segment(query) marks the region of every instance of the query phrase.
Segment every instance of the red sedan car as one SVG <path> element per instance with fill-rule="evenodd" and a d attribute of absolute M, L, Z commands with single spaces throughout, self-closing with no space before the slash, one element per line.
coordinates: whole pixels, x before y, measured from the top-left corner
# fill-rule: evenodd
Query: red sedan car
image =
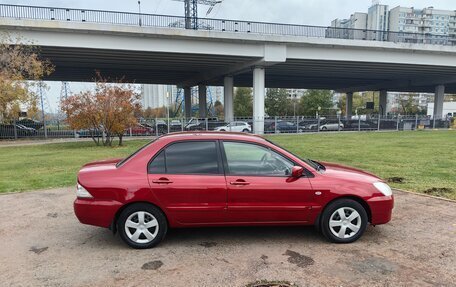
<path fill-rule="evenodd" d="M 84 166 L 78 174 L 77 197 L 74 203 L 75 213 L 81 223 L 110 228 L 120 233 L 121 238 L 130 246 L 136 248 L 150 248 L 159 243 L 165 236 L 168 228 L 207 226 L 264 225 L 316 225 L 331 242 L 350 243 L 362 236 L 369 222 L 374 225 L 390 222 L 394 199 L 390 187 L 378 177 L 363 171 L 341 165 L 302 159 L 265 139 L 257 136 L 233 133 L 204 132 L 200 133 L 177 133 L 163 136 L 153 141 L 126 158 L 94 162 Z"/>

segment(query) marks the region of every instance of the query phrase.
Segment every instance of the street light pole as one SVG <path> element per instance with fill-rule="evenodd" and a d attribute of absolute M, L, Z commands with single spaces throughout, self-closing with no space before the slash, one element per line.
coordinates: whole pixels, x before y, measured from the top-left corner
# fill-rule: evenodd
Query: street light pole
<path fill-rule="evenodd" d="M 45 138 L 47 138 L 47 129 L 45 117 L 44 105 L 43 94 L 43 84 L 44 83 L 40 82 L 38 83 L 40 96 L 41 102 L 42 118 L 43 122 L 44 134 Z"/>
<path fill-rule="evenodd" d="M 141 1 L 138 1 L 139 16 L 139 26 L 142 26 L 141 15 Z"/>

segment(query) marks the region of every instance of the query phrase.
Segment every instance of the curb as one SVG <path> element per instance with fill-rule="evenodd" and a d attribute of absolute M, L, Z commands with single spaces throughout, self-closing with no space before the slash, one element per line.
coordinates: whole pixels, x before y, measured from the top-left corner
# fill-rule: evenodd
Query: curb
<path fill-rule="evenodd" d="M 425 197 L 431 198 L 439 200 L 441 200 L 449 202 L 456 203 L 456 200 L 448 199 L 449 198 L 439 197 L 422 193 L 415 192 L 401 189 L 395 188 L 391 188 L 394 190 L 395 190 L 406 193 L 420 196 Z"/>

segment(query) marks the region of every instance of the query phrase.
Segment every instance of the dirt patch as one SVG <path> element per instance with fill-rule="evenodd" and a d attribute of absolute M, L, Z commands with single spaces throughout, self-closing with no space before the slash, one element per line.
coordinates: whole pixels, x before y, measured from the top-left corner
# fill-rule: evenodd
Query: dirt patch
<path fill-rule="evenodd" d="M 57 218 L 58 216 L 58 214 L 56 213 L 49 213 L 48 212 L 47 217 Z"/>
<path fill-rule="evenodd" d="M 313 265 L 315 262 L 312 258 L 304 255 L 302 255 L 299 253 L 291 250 L 287 250 L 283 255 L 289 256 L 288 261 L 289 262 L 298 266 L 299 267 L 304 268 L 308 266 Z"/>
<path fill-rule="evenodd" d="M 157 261 L 151 261 L 144 264 L 141 268 L 141 269 L 146 270 L 156 270 L 160 268 L 163 264 L 163 262 L 159 260 L 155 260 Z"/>
<path fill-rule="evenodd" d="M 287 281 L 271 281 L 261 280 L 251 283 L 247 284 L 246 287 L 285 287 L 298 286 L 294 284 Z"/>
<path fill-rule="evenodd" d="M 387 259 L 378 257 L 372 257 L 354 263 L 354 268 L 360 272 L 364 274 L 371 274 L 371 276 L 380 275 L 387 275 L 396 271 L 397 271 L 398 267 L 396 264 Z"/>
<path fill-rule="evenodd" d="M 386 182 L 393 183 L 403 183 L 405 182 L 405 178 L 401 177 L 390 177 L 386 179 L 388 181 Z"/>
<path fill-rule="evenodd" d="M 41 248 L 34 246 L 32 246 L 29 251 L 35 252 L 34 253 L 39 255 L 40 254 L 48 249 L 48 247 L 41 247 Z"/>
<path fill-rule="evenodd" d="M 433 187 L 435 188 L 429 188 L 431 189 L 424 190 L 424 193 L 429 195 L 440 196 L 444 197 L 445 195 L 453 192 L 453 189 L 451 188 L 437 188 Z"/>
<path fill-rule="evenodd" d="M 207 248 L 215 247 L 217 244 L 216 242 L 201 242 L 199 245 L 204 247 Z"/>

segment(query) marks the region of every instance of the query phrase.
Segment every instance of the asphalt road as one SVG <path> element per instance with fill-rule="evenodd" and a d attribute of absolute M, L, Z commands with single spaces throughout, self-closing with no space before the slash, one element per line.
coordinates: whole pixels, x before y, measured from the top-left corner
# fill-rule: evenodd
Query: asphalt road
<path fill-rule="evenodd" d="M 0 195 L 0 286 L 243 286 L 257 280 L 286 280 L 301 286 L 456 286 L 456 203 L 396 191 L 396 204 L 392 222 L 386 225 L 368 228 L 364 236 L 356 243 L 345 245 L 329 244 L 313 227 L 261 227 L 189 229 L 171 230 L 162 244 L 151 250 L 134 250 L 129 248 L 108 230 L 79 224 L 73 213 L 72 206 L 74 191 L 70 188 L 5 195 Z"/>

